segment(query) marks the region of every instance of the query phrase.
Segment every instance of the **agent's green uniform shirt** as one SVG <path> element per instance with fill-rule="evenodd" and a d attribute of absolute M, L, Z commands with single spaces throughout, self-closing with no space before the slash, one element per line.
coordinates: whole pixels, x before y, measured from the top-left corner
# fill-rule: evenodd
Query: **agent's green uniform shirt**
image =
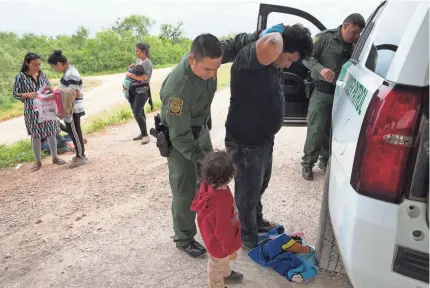
<path fill-rule="evenodd" d="M 307 136 L 304 148 L 304 155 L 302 158 L 302 165 L 306 165 L 313 166 L 318 160 L 318 156 L 320 156 L 320 160 L 324 165 L 328 161 L 329 153 L 329 144 L 333 98 L 333 94 L 324 93 L 314 88 L 309 104 L 307 118 Z M 352 54 L 352 44 L 344 41 L 341 35 L 341 26 L 336 29 L 326 30 L 316 35 L 314 39 L 314 47 L 311 57 L 303 60 L 303 64 L 311 71 L 311 75 L 314 80 L 325 81 L 323 77 L 319 73 L 325 68 L 330 68 L 335 74 L 335 78 L 332 84 L 335 84 L 343 65 L 349 60 Z"/>
<path fill-rule="evenodd" d="M 188 55 L 186 55 L 163 82 L 160 93 L 162 102 L 161 113 L 161 122 L 169 128 L 169 135 L 172 145 L 168 156 L 169 179 L 173 195 L 172 212 L 175 236 L 174 240 L 178 246 L 183 246 L 191 242 L 196 234 L 195 213 L 189 209 L 198 189 L 199 182 L 199 167 L 206 153 L 213 150 L 209 130 L 206 124 L 210 114 L 211 105 L 217 88 L 217 82 L 216 78 L 204 80 L 194 75 L 188 62 Z M 232 62 L 241 48 L 258 39 L 258 32 L 251 34 L 239 34 L 233 39 L 222 41 L 223 54 L 222 63 Z M 191 128 L 201 129 L 199 136 L 195 139 Z"/>

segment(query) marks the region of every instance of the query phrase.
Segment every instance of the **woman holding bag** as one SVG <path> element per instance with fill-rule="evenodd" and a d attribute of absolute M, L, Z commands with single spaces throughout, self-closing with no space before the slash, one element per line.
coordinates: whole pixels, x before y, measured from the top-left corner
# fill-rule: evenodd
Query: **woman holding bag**
<path fill-rule="evenodd" d="M 32 146 L 35 162 L 31 170 L 34 172 L 38 170 L 42 167 L 41 158 L 41 138 L 47 138 L 49 146 L 52 152 L 52 164 L 61 165 L 65 164 L 65 161 L 57 157 L 57 151 L 56 134 L 60 132 L 59 126 L 56 121 L 46 121 L 39 123 L 39 117 L 38 113 L 34 108 L 33 101 L 37 96 L 37 91 L 45 87 L 50 85 L 49 81 L 44 73 L 40 69 L 41 60 L 39 55 L 35 53 L 29 52 L 25 56 L 20 72 L 15 76 L 13 92 L 13 97 L 24 103 L 24 118 L 28 134 L 31 138 Z"/>

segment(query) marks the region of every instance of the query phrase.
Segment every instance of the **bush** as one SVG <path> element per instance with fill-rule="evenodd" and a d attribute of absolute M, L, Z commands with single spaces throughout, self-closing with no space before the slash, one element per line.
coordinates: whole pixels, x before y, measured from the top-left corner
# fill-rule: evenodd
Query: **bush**
<path fill-rule="evenodd" d="M 10 145 L 0 145 L 0 168 L 9 167 L 17 164 L 23 162 L 30 162 L 34 161 L 31 143 L 29 140 L 23 140 Z"/>

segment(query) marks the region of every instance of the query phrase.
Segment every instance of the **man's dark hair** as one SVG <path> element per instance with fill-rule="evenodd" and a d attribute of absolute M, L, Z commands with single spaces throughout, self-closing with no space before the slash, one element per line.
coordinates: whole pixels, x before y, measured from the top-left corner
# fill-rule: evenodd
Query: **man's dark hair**
<path fill-rule="evenodd" d="M 145 67 L 144 69 L 143 65 L 139 65 L 141 64 L 137 65 L 134 68 L 133 66 L 133 71 L 136 76 L 141 76 L 145 74 Z"/>
<path fill-rule="evenodd" d="M 49 56 L 48 61 L 48 63 L 52 65 L 57 65 L 57 63 L 62 63 L 64 64 L 68 62 L 67 57 L 63 55 L 61 50 L 56 50 Z"/>
<path fill-rule="evenodd" d="M 344 20 L 343 24 L 352 24 L 357 26 L 364 30 L 365 26 L 365 22 L 364 18 L 361 14 L 357 13 L 354 13 L 350 15 Z"/>
<path fill-rule="evenodd" d="M 148 44 L 144 43 L 138 43 L 134 46 L 143 52 L 145 53 L 146 57 L 150 58 L 149 57 L 150 51 L 150 46 Z"/>
<path fill-rule="evenodd" d="M 201 171 L 201 175 L 203 182 L 207 184 L 216 188 L 220 187 L 229 183 L 233 178 L 235 174 L 235 169 L 232 161 L 227 152 L 223 151 L 216 150 L 209 153 L 205 158 L 202 165 Z"/>
<path fill-rule="evenodd" d="M 301 58 L 308 57 L 311 53 L 313 49 L 313 41 L 309 29 L 300 24 L 296 24 L 294 25 L 286 27 L 284 32 L 282 35 L 284 47 L 284 53 L 286 52 L 291 53 L 298 52 Z"/>
<path fill-rule="evenodd" d="M 194 39 L 191 46 L 191 54 L 193 54 L 198 61 L 202 60 L 207 57 L 214 59 L 221 57 L 223 53 L 221 43 L 217 37 L 211 34 L 201 34 Z"/>

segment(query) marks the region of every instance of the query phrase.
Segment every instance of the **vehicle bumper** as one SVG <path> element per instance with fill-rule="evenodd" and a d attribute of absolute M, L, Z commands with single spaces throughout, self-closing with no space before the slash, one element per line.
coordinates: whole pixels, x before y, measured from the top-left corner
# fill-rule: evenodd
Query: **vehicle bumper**
<path fill-rule="evenodd" d="M 332 157 L 330 171 L 329 202 L 329 210 L 333 228 L 344 266 L 351 281 L 355 288 L 410 288 L 429 287 L 427 283 L 393 272 L 393 263 L 399 243 L 398 227 L 404 222 L 404 217 L 399 213 L 403 206 L 384 202 L 360 195 L 350 186 L 350 175 L 345 175 L 335 157 Z M 429 232 L 426 220 L 419 222 L 420 229 L 424 227 L 425 241 L 414 245 L 412 237 L 408 248 L 423 250 L 428 254 Z M 420 204 L 425 208 L 425 203 Z M 403 230 L 404 234 L 409 233 Z"/>

